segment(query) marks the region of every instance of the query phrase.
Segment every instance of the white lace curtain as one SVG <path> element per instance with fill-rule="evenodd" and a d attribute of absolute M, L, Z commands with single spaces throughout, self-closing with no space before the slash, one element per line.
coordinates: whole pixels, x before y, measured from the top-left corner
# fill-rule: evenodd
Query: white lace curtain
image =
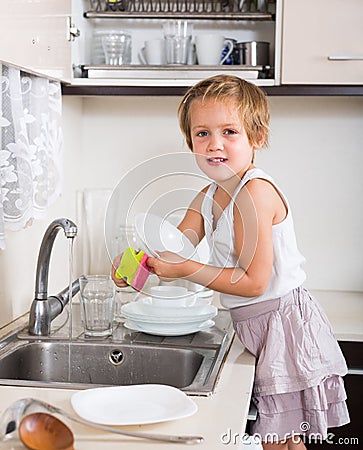
<path fill-rule="evenodd" d="M 19 230 L 31 224 L 34 219 L 44 217 L 47 209 L 60 194 L 62 183 L 62 161 L 61 96 L 61 90 L 60 83 L 25 73 L 17 69 L 1 65 L 0 128 L 0 249 L 5 249 L 5 230 Z"/>

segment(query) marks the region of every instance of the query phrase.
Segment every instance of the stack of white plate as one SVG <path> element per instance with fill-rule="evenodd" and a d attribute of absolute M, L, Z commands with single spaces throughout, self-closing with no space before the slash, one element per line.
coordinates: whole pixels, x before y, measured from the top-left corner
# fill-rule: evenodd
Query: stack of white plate
<path fill-rule="evenodd" d="M 217 314 L 217 308 L 207 303 L 202 299 L 194 299 L 189 305 L 187 301 L 183 306 L 173 305 L 172 300 L 169 307 L 161 306 L 157 299 L 150 297 L 145 297 L 134 302 L 123 305 L 121 309 L 121 313 L 126 320 L 124 324 L 126 328 L 133 330 L 155 335 L 168 336 L 177 336 L 190 334 L 207 329 L 214 325 L 213 319 Z"/>

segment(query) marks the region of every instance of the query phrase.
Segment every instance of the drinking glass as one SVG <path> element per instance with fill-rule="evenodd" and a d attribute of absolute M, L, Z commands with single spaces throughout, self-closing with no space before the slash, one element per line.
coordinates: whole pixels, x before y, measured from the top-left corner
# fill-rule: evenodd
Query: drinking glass
<path fill-rule="evenodd" d="M 122 65 L 131 63 L 131 34 L 124 32 L 119 32 L 102 36 L 102 43 L 105 56 L 105 60 L 106 64 L 113 65 Z"/>
<path fill-rule="evenodd" d="M 163 30 L 165 42 L 165 48 L 166 64 L 171 64 L 182 65 L 187 64 L 190 51 L 192 35 L 192 24 L 185 20 L 171 20 L 163 23 Z"/>
<path fill-rule="evenodd" d="M 85 336 L 94 337 L 102 337 L 112 335 L 112 330 L 114 306 L 115 284 L 109 276 L 105 275 L 84 275 L 80 277 L 80 299 Z"/>

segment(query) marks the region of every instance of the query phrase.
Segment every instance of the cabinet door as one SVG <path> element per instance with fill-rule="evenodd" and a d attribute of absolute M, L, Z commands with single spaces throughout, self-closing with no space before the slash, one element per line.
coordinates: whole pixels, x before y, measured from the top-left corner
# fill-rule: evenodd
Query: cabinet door
<path fill-rule="evenodd" d="M 287 84 L 363 84 L 363 0 L 285 0 L 283 8 L 282 55 L 282 83 Z"/>
<path fill-rule="evenodd" d="M 35 1 L 23 0 L 3 0 L 1 5 L 0 24 L 0 61 L 23 69 L 29 72 L 64 81 L 70 81 L 72 73 L 71 43 L 68 39 L 69 25 L 71 14 L 71 0 L 39 0 Z"/>
<path fill-rule="evenodd" d="M 345 389 L 347 394 L 347 404 L 350 417 L 350 423 L 341 427 L 332 428 L 328 429 L 328 441 L 313 443 L 307 442 L 307 448 L 310 450 L 358 450 L 363 442 L 362 417 L 361 411 L 362 407 L 363 379 L 363 342 L 358 342 L 340 341 L 339 344 L 346 360 L 349 372 L 344 378 Z"/>

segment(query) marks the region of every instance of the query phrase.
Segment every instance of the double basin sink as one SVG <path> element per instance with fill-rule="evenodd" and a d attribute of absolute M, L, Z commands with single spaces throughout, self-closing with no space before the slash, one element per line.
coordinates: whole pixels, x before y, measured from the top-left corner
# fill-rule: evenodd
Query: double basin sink
<path fill-rule="evenodd" d="M 0 385 L 44 387 L 83 389 L 92 387 L 149 383 L 164 384 L 176 387 L 191 395 L 211 395 L 215 389 L 219 375 L 233 339 L 234 333 L 229 313 L 223 310 L 219 310 L 214 326 L 205 331 L 185 336 L 171 337 L 154 336 L 128 330 L 120 323 L 116 326 L 112 337 L 95 340 L 85 338 L 80 328 L 73 326 L 72 337 L 70 339 L 68 328 L 64 327 L 47 338 L 30 337 L 24 324 L 15 322 L 0 340 Z M 72 311 L 73 316 L 72 323 L 80 323 L 77 318 L 77 309 L 74 304 Z"/>

